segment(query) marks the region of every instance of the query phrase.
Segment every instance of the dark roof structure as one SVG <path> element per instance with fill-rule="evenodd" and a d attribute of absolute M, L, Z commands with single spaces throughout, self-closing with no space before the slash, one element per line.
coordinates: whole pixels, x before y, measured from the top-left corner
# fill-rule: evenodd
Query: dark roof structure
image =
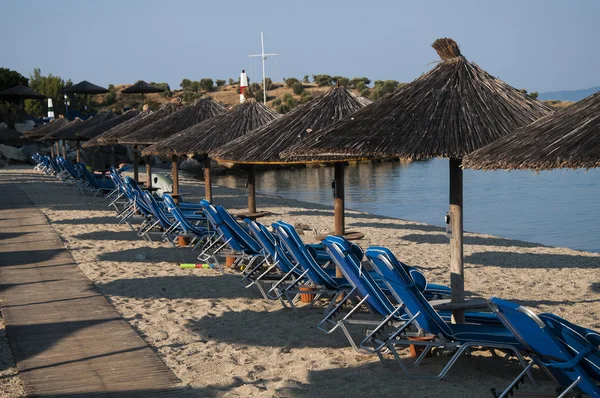
<path fill-rule="evenodd" d="M 166 91 L 159 87 L 154 86 L 149 84 L 142 80 L 139 80 L 133 85 L 121 91 L 122 93 L 129 94 L 142 93 L 140 94 L 153 93 L 158 93 Z"/>
<path fill-rule="evenodd" d="M 521 169 L 548 170 L 558 168 L 593 168 L 600 167 L 600 91 L 572 105 L 516 131 L 470 154 L 464 159 L 463 166 L 468 168 L 485 170 L 496 169 Z"/>
<path fill-rule="evenodd" d="M 193 125 L 220 114 L 227 112 L 226 108 L 209 97 L 203 97 L 192 104 L 187 106 L 140 129 L 118 140 L 119 144 L 132 145 L 151 145 L 167 138 Z"/>
<path fill-rule="evenodd" d="M 0 91 L 0 98 L 9 99 L 44 99 L 48 97 L 44 95 L 39 93 L 38 93 L 29 87 L 19 84 L 18 85 L 2 91 Z"/>
<path fill-rule="evenodd" d="M 62 90 L 63 93 L 67 93 L 90 94 L 102 94 L 110 92 L 105 88 L 99 86 L 84 80 L 77 84 L 66 88 Z"/>
<path fill-rule="evenodd" d="M 392 157 L 423 159 L 434 157 L 444 157 L 458 159 L 552 112 L 551 108 L 489 74 L 474 63 L 467 61 L 454 40 L 443 38 L 435 41 L 432 45 L 442 59 L 438 65 L 412 82 L 399 88 L 393 93 L 356 113 L 352 117 L 309 136 L 301 143 L 287 150 L 282 155 L 292 160 L 313 160 L 334 159 L 339 156 Z"/>
<path fill-rule="evenodd" d="M 279 154 L 287 148 L 320 130 L 336 122 L 346 118 L 372 102 L 368 99 L 355 94 L 344 87 L 334 87 L 322 96 L 313 100 L 270 123 L 263 126 L 211 152 L 211 157 L 222 161 L 251 164 L 290 163 L 285 159 L 281 158 Z"/>
<path fill-rule="evenodd" d="M 116 126 L 112 128 L 96 138 L 83 144 L 84 148 L 95 146 L 117 145 L 119 139 L 135 132 L 183 108 L 182 106 L 177 104 L 166 104 L 158 110 L 154 112 L 143 111 L 138 116 Z"/>
<path fill-rule="evenodd" d="M 107 120 L 103 122 L 91 125 L 77 132 L 76 135 L 82 138 L 87 140 L 92 139 L 100 135 L 114 127 L 135 117 L 140 113 L 137 109 L 133 109 L 128 111 L 123 114 Z"/>
<path fill-rule="evenodd" d="M 237 106 L 229 112 L 218 115 L 188 128 L 164 140 L 145 149 L 142 155 L 168 155 L 207 154 L 211 151 L 223 145 L 280 117 L 280 115 L 253 98 L 248 98 L 245 102 Z"/>

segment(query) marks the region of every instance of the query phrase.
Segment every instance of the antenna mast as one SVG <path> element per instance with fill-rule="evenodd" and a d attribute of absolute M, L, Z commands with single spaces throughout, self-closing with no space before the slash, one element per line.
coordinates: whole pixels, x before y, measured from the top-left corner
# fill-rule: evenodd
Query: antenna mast
<path fill-rule="evenodd" d="M 266 60 L 268 56 L 276 56 L 280 55 L 275 53 L 273 54 L 265 54 L 264 49 L 264 36 L 262 31 L 261 33 L 261 54 L 248 55 L 250 56 L 248 57 L 260 57 L 262 58 L 262 62 L 263 84 L 263 97 L 264 103 L 266 106 L 267 98 L 266 80 L 265 69 L 265 60 Z"/>

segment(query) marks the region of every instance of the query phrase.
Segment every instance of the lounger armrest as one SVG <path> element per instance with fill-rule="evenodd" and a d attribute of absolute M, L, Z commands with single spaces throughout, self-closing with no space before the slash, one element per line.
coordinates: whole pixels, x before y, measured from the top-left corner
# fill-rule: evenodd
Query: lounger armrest
<path fill-rule="evenodd" d="M 449 299 L 444 299 L 440 300 L 433 300 L 428 303 L 437 311 L 450 310 L 471 310 L 490 309 L 487 300 L 483 299 L 475 299 L 467 300 L 462 303 L 451 303 Z"/>

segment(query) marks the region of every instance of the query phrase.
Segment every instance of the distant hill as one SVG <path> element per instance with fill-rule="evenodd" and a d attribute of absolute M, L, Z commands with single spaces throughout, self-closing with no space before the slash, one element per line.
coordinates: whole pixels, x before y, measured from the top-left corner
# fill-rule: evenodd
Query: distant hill
<path fill-rule="evenodd" d="M 588 89 L 574 90 L 563 91 L 549 92 L 539 93 L 538 100 L 551 100 L 566 101 L 575 102 L 580 100 L 588 96 L 600 91 L 600 87 L 593 87 Z"/>

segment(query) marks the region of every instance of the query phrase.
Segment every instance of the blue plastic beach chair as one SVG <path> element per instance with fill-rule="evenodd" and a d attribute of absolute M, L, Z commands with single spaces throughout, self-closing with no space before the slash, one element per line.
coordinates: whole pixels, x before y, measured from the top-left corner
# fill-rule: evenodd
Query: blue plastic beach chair
<path fill-rule="evenodd" d="M 600 336 L 598 332 L 575 325 L 553 314 L 536 314 L 531 310 L 512 302 L 496 298 L 490 298 L 490 305 L 500 319 L 519 341 L 526 352 L 533 359 L 525 369 L 506 389 L 499 397 L 505 397 L 513 394 L 513 390 L 519 386 L 528 370 L 536 363 L 555 383 L 565 389 L 558 397 L 564 397 L 570 392 L 576 390 L 591 397 L 600 397 Z"/>

